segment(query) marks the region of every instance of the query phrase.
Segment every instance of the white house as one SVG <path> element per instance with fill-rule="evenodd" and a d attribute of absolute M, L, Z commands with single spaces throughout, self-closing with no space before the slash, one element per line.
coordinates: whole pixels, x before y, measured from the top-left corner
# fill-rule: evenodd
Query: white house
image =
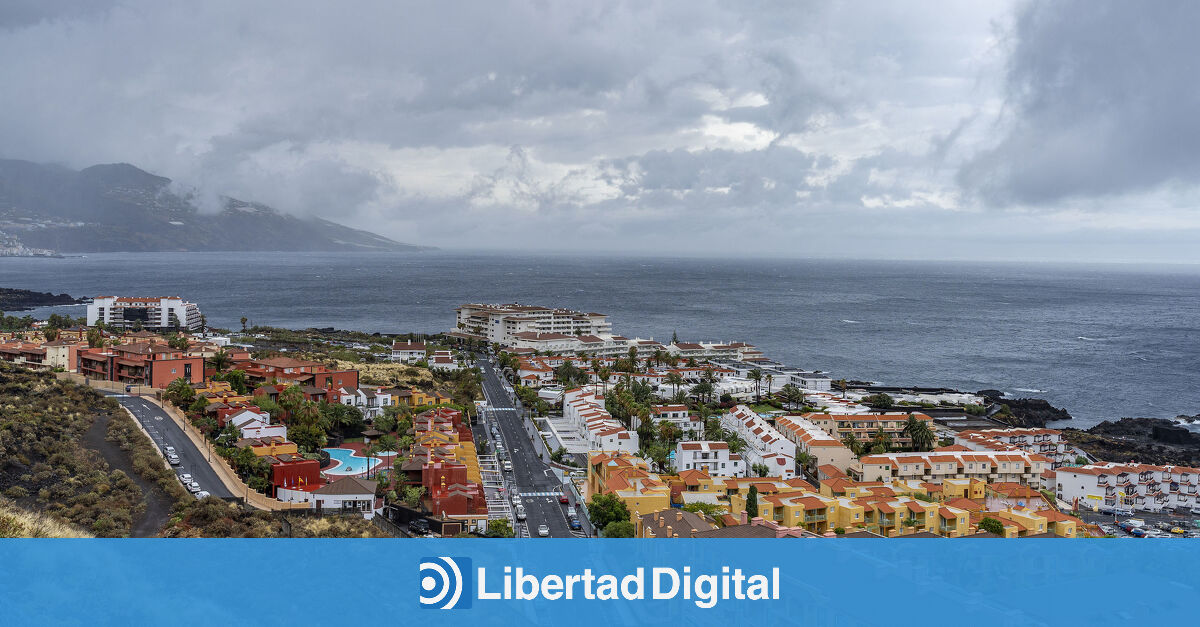
<path fill-rule="evenodd" d="M 441 371 L 456 371 L 462 368 L 455 360 L 450 351 L 435 351 L 428 361 L 429 369 Z"/>
<path fill-rule="evenodd" d="M 426 347 L 423 343 L 408 343 L 396 342 L 392 344 L 391 355 L 391 360 L 400 362 L 410 364 L 425 360 L 427 352 Z"/>
<path fill-rule="evenodd" d="M 603 397 L 598 394 L 594 386 L 566 390 L 563 395 L 563 416 L 575 430 L 579 438 L 588 444 L 589 450 L 636 454 L 639 448 L 637 434 L 628 430 L 618 421 L 612 417 L 604 407 Z"/>
<path fill-rule="evenodd" d="M 227 423 L 233 424 L 239 431 L 242 439 L 248 439 L 274 437 L 287 438 L 287 426 L 282 424 L 270 424 L 270 414 L 264 411 L 248 408 L 244 408 L 231 414 L 226 419 Z"/>
<path fill-rule="evenodd" d="M 374 514 L 375 494 L 377 482 L 354 477 L 344 477 L 311 492 L 311 502 L 314 509 L 329 510 L 344 512 L 361 512 L 364 518 L 371 519 Z"/>
<path fill-rule="evenodd" d="M 334 394 L 340 404 L 356 407 L 362 413 L 365 420 L 371 421 L 383 414 L 385 407 L 395 404 L 396 400 L 391 393 L 386 391 L 382 388 L 349 388 L 343 387 L 336 390 Z"/>
<path fill-rule="evenodd" d="M 1159 466 L 1144 464 L 1119 464 L 1110 462 L 1079 467 L 1060 467 L 1055 472 L 1054 489 L 1059 499 L 1078 504 L 1079 508 L 1124 507 L 1141 511 L 1157 512 L 1175 508 L 1200 508 L 1200 469 L 1180 466 Z"/>
<path fill-rule="evenodd" d="M 667 421 L 680 429 L 686 439 L 690 439 L 701 436 L 704 428 L 700 416 L 691 414 L 686 405 L 658 405 L 651 408 L 651 418 L 656 425 L 662 421 Z"/>
<path fill-rule="evenodd" d="M 747 470 L 745 462 L 740 455 L 731 452 L 727 443 L 722 441 L 693 441 L 689 442 L 679 442 L 676 447 L 674 464 L 676 472 L 681 472 L 687 470 L 702 470 L 714 477 L 745 477 Z"/>
<path fill-rule="evenodd" d="M 722 427 L 736 433 L 748 443 L 744 456 L 749 469 L 760 464 L 768 466 L 768 476 L 780 476 L 786 479 L 795 477 L 795 463 L 794 458 L 795 444 L 789 440 L 760 416 L 744 405 L 738 405 L 732 410 L 720 417 Z"/>

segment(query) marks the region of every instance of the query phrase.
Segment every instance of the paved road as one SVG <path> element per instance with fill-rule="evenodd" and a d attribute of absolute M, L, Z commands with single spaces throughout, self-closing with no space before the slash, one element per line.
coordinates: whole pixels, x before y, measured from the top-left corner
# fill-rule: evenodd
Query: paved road
<path fill-rule="evenodd" d="M 202 489 L 219 498 L 229 498 L 243 495 L 233 495 L 218 478 L 215 472 L 206 461 L 206 452 L 197 448 L 178 425 L 157 405 L 139 397 L 107 393 L 132 413 L 150 435 L 160 450 L 166 446 L 173 446 L 181 460 L 180 465 L 173 467 L 176 473 L 190 473 Z"/>
<path fill-rule="evenodd" d="M 532 536 L 536 536 L 538 525 L 545 524 L 550 528 L 550 537 L 562 538 L 573 537 L 566 518 L 567 507 L 559 503 L 558 495 L 562 493 L 562 485 L 546 463 L 537 455 L 525 426 L 521 408 L 509 398 L 498 375 L 487 360 L 479 360 L 477 364 L 483 372 L 483 390 L 513 466 L 513 472 L 505 474 L 522 495 L 533 493 L 553 493 L 549 496 L 522 497 L 527 516 L 526 524 Z"/>

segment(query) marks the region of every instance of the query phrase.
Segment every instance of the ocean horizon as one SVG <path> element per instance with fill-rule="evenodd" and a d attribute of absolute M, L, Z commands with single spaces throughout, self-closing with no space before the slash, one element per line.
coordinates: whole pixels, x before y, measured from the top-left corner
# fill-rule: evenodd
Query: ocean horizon
<path fill-rule="evenodd" d="M 943 386 L 970 392 L 993 387 L 1012 397 L 1042 397 L 1076 417 L 1055 426 L 1085 427 L 1125 416 L 1166 418 L 1200 413 L 1200 392 L 1193 383 L 1200 361 L 1200 265 L 669 257 L 611 257 L 440 250 L 420 253 L 94 253 L 61 259 L 7 258 L 0 260 L 0 286 L 91 297 L 98 295 L 177 295 L 196 302 L 214 327 L 238 328 L 243 315 L 253 324 L 295 328 L 328 327 L 386 333 L 450 331 L 456 306 L 466 302 L 518 302 L 603 312 L 610 316 L 615 333 L 667 341 L 676 332 L 681 340 L 747 341 L 782 363 L 886 385 Z M 82 316 L 83 306 L 35 309 L 36 317 L 58 312 Z"/>

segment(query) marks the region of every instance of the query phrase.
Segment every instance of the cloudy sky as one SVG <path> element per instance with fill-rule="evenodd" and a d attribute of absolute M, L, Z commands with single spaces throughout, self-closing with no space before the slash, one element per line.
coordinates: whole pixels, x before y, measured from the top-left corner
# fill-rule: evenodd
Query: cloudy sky
<path fill-rule="evenodd" d="M 126 161 L 213 196 L 225 194 L 301 214 L 318 215 L 410 242 L 503 249 L 671 254 L 1179 261 L 1200 262 L 1200 46 L 1192 31 L 1200 19 L 1200 2 L 1123 3 L 1076 0 L 1031 4 L 1007 1 L 838 3 L 822 2 L 504 2 L 456 3 L 328 2 L 9 0 L 0 5 L 0 156 L 81 166 Z"/>

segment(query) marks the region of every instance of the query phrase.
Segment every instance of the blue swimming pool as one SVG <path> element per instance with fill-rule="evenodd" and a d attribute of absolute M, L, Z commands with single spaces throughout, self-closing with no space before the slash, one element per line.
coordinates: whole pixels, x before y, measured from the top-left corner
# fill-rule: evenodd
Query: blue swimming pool
<path fill-rule="evenodd" d="M 331 458 L 337 462 L 323 472 L 329 475 L 362 475 L 382 463 L 383 458 L 378 456 L 369 459 L 355 454 L 353 450 L 342 448 L 326 448 L 322 450 L 329 453 Z"/>

